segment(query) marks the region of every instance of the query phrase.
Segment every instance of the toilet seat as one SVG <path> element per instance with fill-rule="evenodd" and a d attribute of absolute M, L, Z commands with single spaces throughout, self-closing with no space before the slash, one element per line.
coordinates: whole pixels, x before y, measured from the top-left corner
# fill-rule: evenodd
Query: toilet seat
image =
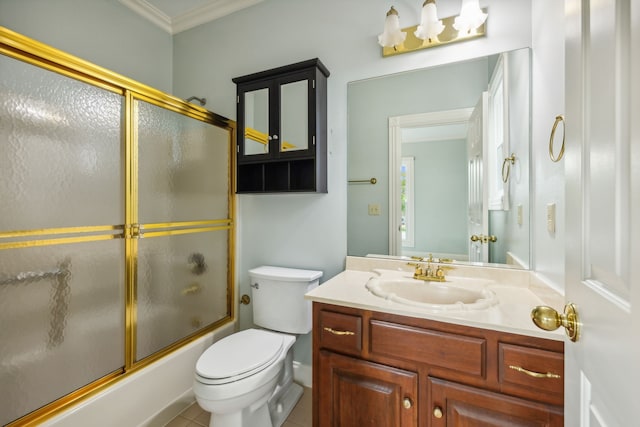
<path fill-rule="evenodd" d="M 196 377 L 199 382 L 211 385 L 231 383 L 251 376 L 265 369 L 274 363 L 279 357 L 283 350 L 284 342 L 284 337 L 280 334 L 258 329 L 248 329 L 228 336 L 214 344 L 201 355 L 196 365 Z"/>

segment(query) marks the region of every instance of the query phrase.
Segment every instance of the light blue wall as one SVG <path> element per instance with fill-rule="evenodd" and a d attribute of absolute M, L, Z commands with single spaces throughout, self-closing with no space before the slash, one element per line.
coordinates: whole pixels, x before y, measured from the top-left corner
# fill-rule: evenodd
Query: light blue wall
<path fill-rule="evenodd" d="M 172 93 L 172 36 L 136 14 L 116 0 L 1 0 L 0 5 L 0 25 L 108 69 L 168 93 Z"/>
<path fill-rule="evenodd" d="M 561 290 L 564 286 L 565 242 L 565 196 L 564 159 L 557 163 L 551 162 L 548 152 L 549 137 L 556 116 L 564 113 L 565 104 L 564 89 L 565 70 L 564 45 L 564 3 L 553 0 L 537 0 L 532 3 L 533 34 L 532 39 L 532 123 L 532 145 L 534 149 L 532 155 L 533 175 L 535 179 L 532 184 L 534 194 L 531 220 L 533 240 L 533 267 L 541 278 L 551 285 Z M 556 204 L 556 229 L 554 234 L 546 230 L 546 206 L 550 203 Z"/>
<path fill-rule="evenodd" d="M 464 254 L 468 253 L 468 200 L 467 143 L 465 139 L 409 143 L 402 143 L 402 156 L 414 157 L 415 167 L 415 245 L 407 251 L 418 252 L 425 255 L 430 253 Z"/>

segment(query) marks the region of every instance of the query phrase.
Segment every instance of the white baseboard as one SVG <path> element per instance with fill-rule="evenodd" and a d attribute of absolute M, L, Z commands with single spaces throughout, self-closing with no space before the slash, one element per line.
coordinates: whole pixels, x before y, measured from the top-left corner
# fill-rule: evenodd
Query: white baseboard
<path fill-rule="evenodd" d="M 312 386 L 312 370 L 311 366 L 303 364 L 297 361 L 293 362 L 294 377 L 294 381 L 306 387 L 311 388 Z"/>

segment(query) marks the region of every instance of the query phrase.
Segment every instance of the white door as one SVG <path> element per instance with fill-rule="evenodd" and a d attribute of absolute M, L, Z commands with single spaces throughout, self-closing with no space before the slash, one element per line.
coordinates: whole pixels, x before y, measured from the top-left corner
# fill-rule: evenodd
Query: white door
<path fill-rule="evenodd" d="M 484 236 L 488 236 L 488 183 L 484 176 L 487 163 L 487 152 L 486 148 L 488 130 L 486 114 L 488 110 L 488 92 L 483 92 L 470 117 L 467 138 L 468 168 L 468 214 L 469 262 L 488 262 L 488 242 L 484 242 Z"/>
<path fill-rule="evenodd" d="M 565 425 L 572 426 L 640 426 L 640 404 L 638 388 L 640 384 L 640 353 L 638 347 L 640 332 L 639 290 L 640 291 L 640 89 L 638 81 L 640 74 L 640 2 L 635 0 L 567 0 L 565 5 L 566 21 L 566 159 L 566 301 L 576 304 L 582 333 L 577 342 L 566 341 L 565 378 Z"/>

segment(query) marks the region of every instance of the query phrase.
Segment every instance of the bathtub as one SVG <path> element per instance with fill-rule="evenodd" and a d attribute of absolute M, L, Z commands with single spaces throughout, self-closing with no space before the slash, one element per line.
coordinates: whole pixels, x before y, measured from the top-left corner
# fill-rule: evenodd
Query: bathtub
<path fill-rule="evenodd" d="M 120 426 L 125 427 L 162 427 L 196 400 L 192 392 L 192 384 L 195 364 L 199 356 L 214 342 L 234 332 L 236 327 L 236 323 L 229 323 L 216 330 L 184 346 L 163 358 L 117 382 L 112 386 L 72 407 L 41 424 L 48 427 L 77 427 L 81 426 L 104 427 Z"/>

